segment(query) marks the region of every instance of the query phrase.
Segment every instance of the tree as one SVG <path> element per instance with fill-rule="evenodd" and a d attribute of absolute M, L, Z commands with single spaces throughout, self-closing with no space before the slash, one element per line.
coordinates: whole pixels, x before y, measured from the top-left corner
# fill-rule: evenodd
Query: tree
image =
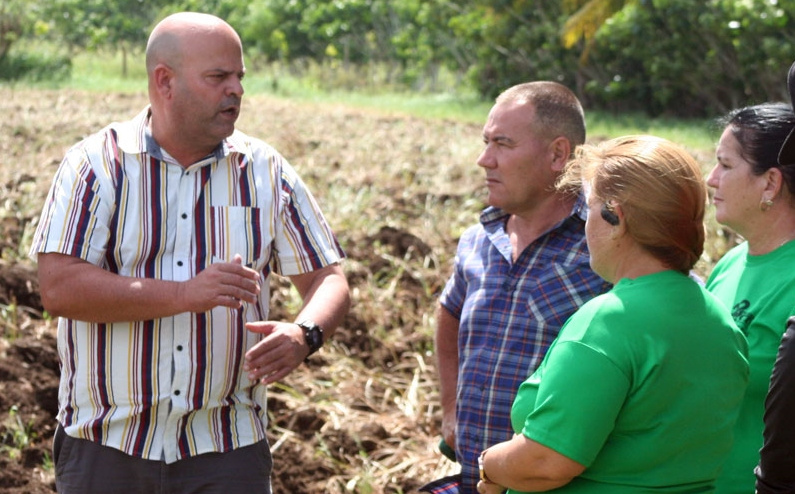
<path fill-rule="evenodd" d="M 581 60 L 586 60 L 598 30 L 609 19 L 622 10 L 626 6 L 634 3 L 638 0 L 564 0 L 563 4 L 565 13 L 570 15 L 563 26 L 561 37 L 565 48 L 571 48 L 581 40 L 585 40 Z"/>
<path fill-rule="evenodd" d="M 576 85 L 576 54 L 562 45 L 559 35 L 565 17 L 559 0 L 469 0 L 458 15 L 450 20 L 450 25 L 456 37 L 467 41 L 472 47 L 476 61 L 470 69 L 470 75 L 477 90 L 482 96 L 491 98 L 506 88 L 517 83 L 542 79 L 558 81 L 574 89 Z"/>
<path fill-rule="evenodd" d="M 27 0 L 0 0 L 0 62 L 6 59 L 11 48 L 18 41 L 26 34 L 31 31 L 35 22 L 35 14 L 36 4 Z"/>
<path fill-rule="evenodd" d="M 122 75 L 127 76 L 127 56 L 130 51 L 142 49 L 145 45 L 150 30 L 162 8 L 169 4 L 169 0 L 53 0 L 47 3 L 46 11 L 48 20 L 53 24 L 53 31 L 72 49 L 90 49 L 109 48 L 122 52 Z"/>
<path fill-rule="evenodd" d="M 765 0 L 707 0 L 700 2 L 685 0 L 648 0 L 628 6 L 611 18 L 597 33 L 587 62 L 581 68 L 587 83 L 585 91 L 589 104 L 618 111 L 641 110 L 654 115 L 664 114 L 694 117 L 714 116 L 743 105 L 786 97 L 786 73 L 795 52 L 795 19 L 792 6 Z"/>

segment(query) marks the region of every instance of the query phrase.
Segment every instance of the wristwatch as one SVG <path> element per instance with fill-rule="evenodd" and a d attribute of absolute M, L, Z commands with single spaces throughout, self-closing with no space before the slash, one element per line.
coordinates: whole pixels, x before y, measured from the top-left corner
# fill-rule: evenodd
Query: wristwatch
<path fill-rule="evenodd" d="M 303 329 L 305 340 L 309 348 L 309 352 L 308 357 L 318 351 L 323 346 L 323 329 L 311 320 L 304 320 L 296 324 Z"/>

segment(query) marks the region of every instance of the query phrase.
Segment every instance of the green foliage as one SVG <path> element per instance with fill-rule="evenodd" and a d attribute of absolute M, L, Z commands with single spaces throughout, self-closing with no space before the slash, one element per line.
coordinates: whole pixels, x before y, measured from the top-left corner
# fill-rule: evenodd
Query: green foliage
<path fill-rule="evenodd" d="M 358 89 L 362 87 L 430 91 L 474 91 L 488 101 L 508 86 L 530 80 L 557 80 L 573 89 L 589 109 L 693 117 L 713 116 L 744 104 L 788 98 L 784 82 L 795 48 L 795 1 L 787 0 L 519 0 L 0 0 L 0 62 L 21 39 L 47 38 L 70 50 L 110 50 L 122 53 L 122 77 L 128 77 L 127 58 L 141 53 L 153 24 L 169 13 L 185 10 L 212 13 L 229 21 L 240 33 L 251 67 L 277 62 L 291 70 L 290 76 L 312 75 L 319 68 L 327 73 L 314 82 L 326 88 Z M 5 65 L 4 74 L 9 77 L 31 72 L 28 66 L 34 58 L 26 54 Z"/>
<path fill-rule="evenodd" d="M 447 18 L 453 14 L 454 3 L 441 0 L 393 2 L 389 0 L 342 0 L 319 2 L 308 0 L 293 0 L 289 2 L 278 0 L 263 0 L 246 5 L 246 17 L 241 17 L 238 25 L 244 44 L 269 60 L 314 62 L 331 67 L 356 65 L 361 66 L 389 66 L 386 85 L 399 82 L 409 87 L 420 85 L 427 79 L 435 82 L 440 66 L 461 70 L 471 62 L 463 53 L 462 47 L 446 28 Z"/>
<path fill-rule="evenodd" d="M 44 3 L 44 14 L 57 36 L 69 46 L 74 48 L 95 49 L 104 46 L 118 46 L 123 43 L 131 47 L 140 47 L 144 45 L 153 22 L 160 9 L 166 4 L 165 0 L 50 0 Z"/>
<path fill-rule="evenodd" d="M 570 14 L 563 26 L 561 35 L 564 46 L 570 48 L 580 41 L 584 40 L 583 60 L 587 59 L 587 55 L 591 47 L 596 34 L 606 21 L 619 12 L 627 5 L 638 0 L 564 0 L 563 4 L 565 13 Z"/>
<path fill-rule="evenodd" d="M 652 114 L 675 114 L 681 116 L 703 116 L 719 114 L 741 105 L 773 99 L 787 99 L 785 77 L 795 51 L 794 14 L 783 8 L 783 3 L 770 0 L 708 0 L 700 3 L 687 0 L 645 0 L 627 8 L 607 22 L 597 35 L 589 62 L 582 70 L 587 82 L 585 92 L 592 105 L 617 111 L 642 110 Z"/>
<path fill-rule="evenodd" d="M 25 37 L 29 37 L 39 35 L 46 29 L 38 19 L 40 5 L 36 2 L 32 2 L 28 0 L 0 0 L 0 62 L 3 62 L 10 52 L 13 46 Z"/>
<path fill-rule="evenodd" d="M 71 75 L 71 61 L 67 56 L 48 52 L 29 52 L 12 50 L 10 53 L 0 59 L 0 81 L 63 81 Z"/>
<path fill-rule="evenodd" d="M 11 407 L 7 421 L 3 425 L 2 439 L 0 442 L 0 452 L 7 454 L 10 458 L 15 459 L 19 457 L 22 450 L 29 446 L 36 436 L 31 424 L 24 423 L 18 412 L 17 405 Z"/>
<path fill-rule="evenodd" d="M 7 305 L 0 303 L 0 330 L 0 334 L 4 335 L 11 340 L 15 339 L 19 331 L 18 322 L 18 307 L 16 303 L 11 303 Z"/>
<path fill-rule="evenodd" d="M 468 73 L 479 93 L 491 99 L 504 89 L 517 83 L 542 79 L 554 80 L 574 88 L 577 56 L 573 51 L 564 48 L 558 35 L 561 24 L 565 18 L 558 0 L 523 1 L 519 0 L 495 2 L 483 0 L 471 1 L 471 9 L 464 10 L 450 22 L 458 38 L 472 40 L 477 60 Z"/>

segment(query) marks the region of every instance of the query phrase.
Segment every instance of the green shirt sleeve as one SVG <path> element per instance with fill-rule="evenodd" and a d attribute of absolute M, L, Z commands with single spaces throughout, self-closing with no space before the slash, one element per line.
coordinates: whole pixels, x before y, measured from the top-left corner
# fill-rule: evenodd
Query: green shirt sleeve
<path fill-rule="evenodd" d="M 562 341 L 557 344 L 549 355 L 539 387 L 534 411 L 527 416 L 522 434 L 587 467 L 592 463 L 615 426 L 616 419 L 626 399 L 630 384 L 628 377 L 612 360 L 599 351 L 578 341 Z"/>

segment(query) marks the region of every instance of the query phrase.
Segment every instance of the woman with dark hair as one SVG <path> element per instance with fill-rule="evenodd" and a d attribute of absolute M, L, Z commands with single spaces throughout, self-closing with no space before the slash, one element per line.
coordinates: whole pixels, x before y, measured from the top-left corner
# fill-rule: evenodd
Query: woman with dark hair
<path fill-rule="evenodd" d="M 628 136 L 593 146 L 582 146 L 566 168 L 558 187 L 581 186 L 586 192 L 589 210 L 585 228 L 592 269 L 615 287 L 585 304 L 567 321 L 536 372 L 520 386 L 510 414 L 515 437 L 484 450 L 480 456 L 481 478 L 477 491 L 487 494 L 547 491 L 596 494 L 712 492 L 719 471 L 731 447 L 732 431 L 748 379 L 747 344 L 724 305 L 687 275 L 702 253 L 705 233 L 703 220 L 706 203 L 706 189 L 699 165 L 686 151 L 665 140 L 649 136 Z"/>
<path fill-rule="evenodd" d="M 756 494 L 790 494 L 795 492 L 795 428 L 792 421 L 795 416 L 795 316 L 787 320 L 787 327 L 778 350 L 770 380 L 770 385 L 765 402 L 763 444 L 760 453 L 759 464 L 756 469 Z M 778 157 L 778 164 L 784 173 L 790 174 L 795 167 L 795 127 L 781 146 Z M 792 103 L 795 108 L 795 62 L 790 67 L 787 80 Z"/>
<path fill-rule="evenodd" d="M 754 468 L 759 460 L 759 451 L 763 443 L 763 424 L 764 404 L 776 355 L 788 318 L 795 314 L 795 217 L 795 163 L 782 165 L 778 164 L 778 154 L 786 138 L 795 126 L 795 114 L 789 105 L 782 103 L 766 103 L 735 110 L 729 114 L 717 148 L 717 163 L 709 175 L 706 184 L 714 189 L 713 199 L 717 221 L 741 235 L 744 241 L 726 253 L 716 265 L 705 286 L 730 309 L 735 322 L 747 337 L 749 349 L 750 380 L 735 429 L 734 446 L 718 480 L 717 491 L 722 494 L 745 494 L 754 492 Z"/>

